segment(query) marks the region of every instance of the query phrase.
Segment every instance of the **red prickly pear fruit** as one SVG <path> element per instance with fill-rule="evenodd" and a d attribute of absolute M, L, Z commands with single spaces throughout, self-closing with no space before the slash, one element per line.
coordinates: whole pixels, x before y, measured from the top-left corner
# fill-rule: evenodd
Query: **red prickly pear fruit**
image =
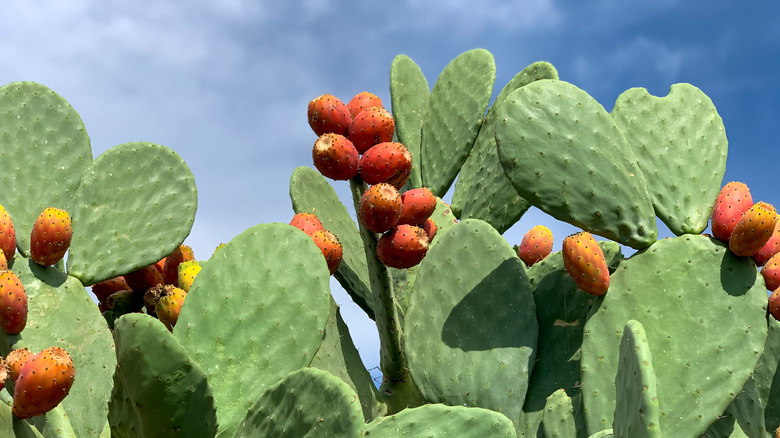
<path fill-rule="evenodd" d="M 752 257 L 757 266 L 762 266 L 773 256 L 780 251 L 780 218 L 773 231 L 772 235 L 765 245 L 755 254 Z"/>
<path fill-rule="evenodd" d="M 553 236 L 550 229 L 542 225 L 537 225 L 528 231 L 524 236 L 519 247 L 518 252 L 519 257 L 527 266 L 531 266 L 547 257 L 551 253 L 553 245 Z"/>
<path fill-rule="evenodd" d="M 316 245 L 322 252 L 327 264 L 330 274 L 334 274 L 341 262 L 343 255 L 343 247 L 336 235 L 329 231 L 325 230 L 319 230 L 312 234 L 311 237 Z"/>
<path fill-rule="evenodd" d="M 734 229 L 728 242 L 730 250 L 736 255 L 742 257 L 749 257 L 757 253 L 771 238 L 777 223 L 777 214 L 775 208 L 771 205 L 764 202 L 758 202 L 752 206 L 741 216 Z"/>
<path fill-rule="evenodd" d="M 0 250 L 4 253 L 6 260 L 11 260 L 15 254 L 16 248 L 16 239 L 15 230 L 9 212 L 0 204 Z"/>
<path fill-rule="evenodd" d="M 314 144 L 312 154 L 314 165 L 323 176 L 335 180 L 348 180 L 354 177 L 358 174 L 359 164 L 359 154 L 352 142 L 342 135 L 331 133 L 327 133 L 320 136 Z"/>
<path fill-rule="evenodd" d="M 402 205 L 401 197 L 397 190 L 391 184 L 381 183 L 369 187 L 361 197 L 359 204 L 358 217 L 360 221 L 367 230 L 376 233 L 382 233 L 393 228 L 401 217 Z"/>
<path fill-rule="evenodd" d="M 363 180 L 369 184 L 388 183 L 399 189 L 405 184 L 408 179 L 412 169 L 412 157 L 408 150 L 403 144 L 395 142 L 382 142 L 371 147 L 360 157 L 359 166 L 359 172 Z"/>
<path fill-rule="evenodd" d="M 130 289 L 123 276 L 119 276 L 94 284 L 91 289 L 93 293 L 99 301 L 106 301 L 111 294 L 122 290 L 126 290 Z"/>
<path fill-rule="evenodd" d="M 712 214 L 711 225 L 712 235 L 716 238 L 724 242 L 728 242 L 733 231 L 742 214 L 750 208 L 753 204 L 752 197 L 748 187 L 744 183 L 738 182 L 729 182 L 720 191 L 716 199 Z"/>
<path fill-rule="evenodd" d="M 301 230 L 310 236 L 315 232 L 325 228 L 315 214 L 311 213 L 296 213 L 289 224 Z"/>
<path fill-rule="evenodd" d="M 171 332 L 178 319 L 181 309 L 186 297 L 187 293 L 182 289 L 169 284 L 157 286 L 149 290 L 144 297 L 144 301 L 153 303 L 156 316 Z"/>
<path fill-rule="evenodd" d="M 12 410 L 13 414 L 19 418 L 24 419 L 43 414 L 55 408 L 68 394 L 75 379 L 75 368 L 71 357 L 64 349 L 55 346 L 46 349 L 29 359 L 23 366 L 15 383 Z"/>
<path fill-rule="evenodd" d="M 178 275 L 179 265 L 184 262 L 194 260 L 194 254 L 192 248 L 186 244 L 182 244 L 174 250 L 171 254 L 167 256 L 163 270 L 163 283 L 178 286 Z"/>
<path fill-rule="evenodd" d="M 390 267 L 400 269 L 405 269 L 419 264 L 426 255 L 429 245 L 427 233 L 421 227 L 406 224 L 402 224 L 395 227 L 381 236 L 377 243 L 377 257 L 384 264 Z"/>
<path fill-rule="evenodd" d="M 780 320 L 780 288 L 775 289 L 769 297 L 768 304 L 768 311 L 776 320 Z"/>
<path fill-rule="evenodd" d="M 25 347 L 26 348 L 21 348 L 10 351 L 6 357 L 5 361 L 9 371 L 9 376 L 12 382 L 16 381 L 23 366 L 28 360 L 35 355 L 32 351 Z"/>
<path fill-rule="evenodd" d="M 354 119 L 349 127 L 347 138 L 350 139 L 360 154 L 365 153 L 368 149 L 377 144 L 385 142 L 391 142 L 395 131 L 395 123 L 392 115 L 382 107 L 374 106 L 361 111 Z"/>
<path fill-rule="evenodd" d="M 605 294 L 609 287 L 610 276 L 605 258 L 601 249 L 590 233 L 583 231 L 564 238 L 562 254 L 565 268 L 580 289 L 592 295 L 597 296 Z"/>
<path fill-rule="evenodd" d="M 437 199 L 428 188 L 423 187 L 421 188 L 411 189 L 405 192 L 401 195 L 402 205 L 401 217 L 397 224 L 406 224 L 419 226 L 424 224 L 428 218 L 432 215 L 436 208 L 437 204 Z"/>
<path fill-rule="evenodd" d="M 154 263 L 154 265 L 158 270 L 161 274 L 164 274 L 164 267 L 167 260 L 167 256 Z"/>
<path fill-rule="evenodd" d="M 310 126 L 316 135 L 320 136 L 327 133 L 333 133 L 346 136 L 349 128 L 352 121 L 352 117 L 347 107 L 341 100 L 330 94 L 326 94 L 316 98 L 309 102 L 308 107 L 308 121 Z"/>
<path fill-rule="evenodd" d="M 132 290 L 142 295 L 150 288 L 164 283 L 162 274 L 156 266 L 153 264 L 138 269 L 125 275 L 124 276 L 126 282 Z"/>
<path fill-rule="evenodd" d="M 42 266 L 50 266 L 55 264 L 63 258 L 68 249 L 71 242 L 72 235 L 71 220 L 69 214 L 64 210 L 52 207 L 48 207 L 38 216 L 32 229 L 30 245 L 31 259 Z"/>
<path fill-rule="evenodd" d="M 0 271 L 0 326 L 7 334 L 18 334 L 23 330 L 26 325 L 28 312 L 27 297 L 22 283 L 15 273 L 9 270 Z"/>
<path fill-rule="evenodd" d="M 354 96 L 347 104 L 347 106 L 353 118 L 365 109 L 372 107 L 384 107 L 381 98 L 367 91 L 364 91 Z"/>
<path fill-rule="evenodd" d="M 429 216 L 424 222 L 421 227 L 425 232 L 428 238 L 428 243 L 432 242 L 437 232 L 438 228 L 433 219 Z"/>
<path fill-rule="evenodd" d="M 761 275 L 763 276 L 766 286 L 769 291 L 773 291 L 780 288 L 780 252 L 771 257 L 764 265 L 761 270 Z"/>

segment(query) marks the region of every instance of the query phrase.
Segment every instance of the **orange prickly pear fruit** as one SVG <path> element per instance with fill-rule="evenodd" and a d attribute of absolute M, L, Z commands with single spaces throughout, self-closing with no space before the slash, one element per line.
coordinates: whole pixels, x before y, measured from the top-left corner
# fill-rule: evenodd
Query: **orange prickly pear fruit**
<path fill-rule="evenodd" d="M 437 203 L 437 199 L 428 188 L 423 187 L 408 190 L 401 195 L 402 207 L 401 217 L 397 224 L 406 224 L 419 226 L 425 223 L 428 218 L 432 215 L 436 208 Z"/>
<path fill-rule="evenodd" d="M 590 233 L 583 231 L 564 238 L 562 254 L 565 268 L 580 289 L 592 295 L 599 296 L 605 294 L 609 287 L 610 276 L 604 254 Z"/>
<path fill-rule="evenodd" d="M 178 270 L 179 266 L 182 262 L 194 260 L 194 254 L 192 248 L 187 245 L 182 244 L 174 250 L 171 254 L 166 257 L 165 265 L 162 272 L 163 274 L 163 282 L 166 284 L 178 285 Z"/>
<path fill-rule="evenodd" d="M 402 224 L 395 227 L 381 236 L 377 243 L 377 256 L 380 261 L 387 266 L 399 269 L 407 269 L 420 263 L 427 253 L 429 242 L 427 233 L 421 227 L 406 224 Z"/>
<path fill-rule="evenodd" d="M 355 116 L 350 126 L 346 136 L 354 145 L 360 154 L 365 153 L 368 149 L 377 144 L 384 142 L 391 142 L 395 131 L 395 124 L 393 116 L 385 109 L 381 107 L 376 106 L 365 109 Z"/>
<path fill-rule="evenodd" d="M 16 248 L 16 242 L 15 229 L 8 211 L 0 204 L 0 251 L 2 251 L 6 259 L 7 260 L 11 260 L 15 254 Z"/>
<path fill-rule="evenodd" d="M 315 214 L 311 213 L 296 213 L 289 224 L 303 231 L 310 236 L 315 232 L 325 228 Z"/>
<path fill-rule="evenodd" d="M 20 349 L 15 349 L 9 352 L 5 360 L 7 366 L 9 370 L 9 376 L 12 382 L 15 382 L 18 377 L 22 367 L 28 360 L 34 356 L 33 352 L 27 348 L 18 348 Z"/>
<path fill-rule="evenodd" d="M 780 288 L 775 289 L 769 297 L 768 308 L 769 313 L 776 319 L 780 321 Z"/>
<path fill-rule="evenodd" d="M 178 280 L 178 287 L 185 291 L 185 292 L 189 292 L 191 286 L 195 278 L 200 271 L 201 267 L 199 263 L 195 260 L 194 260 L 184 262 L 179 265 Z"/>
<path fill-rule="evenodd" d="M 128 285 L 123 276 L 119 276 L 94 284 L 91 288 L 93 293 L 100 302 L 105 302 L 110 295 L 119 291 L 131 289 Z"/>
<path fill-rule="evenodd" d="M 742 214 L 750 208 L 753 204 L 752 198 L 749 188 L 744 183 L 738 182 L 729 182 L 720 191 L 716 199 L 712 214 L 711 223 L 712 236 L 724 242 L 728 242 L 732 232 Z"/>
<path fill-rule="evenodd" d="M 24 419 L 43 414 L 56 407 L 68 394 L 75 379 L 75 368 L 71 357 L 64 349 L 55 346 L 46 349 L 29 359 L 23 366 L 15 383 L 12 410 L 13 414 L 19 418 Z"/>
<path fill-rule="evenodd" d="M 308 107 L 308 121 L 310 126 L 316 135 L 320 136 L 327 133 L 333 133 L 346 136 L 349 128 L 352 121 L 352 117 L 347 107 L 341 100 L 330 94 L 326 94 L 318 97 L 309 102 Z"/>
<path fill-rule="evenodd" d="M 161 285 L 149 290 L 144 298 L 153 301 L 157 318 L 171 331 L 177 322 L 181 309 L 186 297 L 187 292 L 177 287 L 170 285 Z"/>
<path fill-rule="evenodd" d="M 335 273 L 343 257 L 343 249 L 342 245 L 336 236 L 332 232 L 325 230 L 319 230 L 312 234 L 312 238 L 318 248 L 320 248 L 327 263 L 328 268 L 331 275 Z"/>
<path fill-rule="evenodd" d="M 381 98 L 369 92 L 365 91 L 357 94 L 346 104 L 353 118 L 357 116 L 362 111 L 370 107 L 384 107 Z"/>
<path fill-rule="evenodd" d="M 771 257 L 764 265 L 761 270 L 761 274 L 765 281 L 766 287 L 770 292 L 780 288 L 780 252 Z"/>
<path fill-rule="evenodd" d="M 359 204 L 358 217 L 367 230 L 376 233 L 382 233 L 389 230 L 397 224 L 401 216 L 402 208 L 402 204 L 401 197 L 397 190 L 391 184 L 381 183 L 372 186 L 367 189 L 361 197 Z"/>
<path fill-rule="evenodd" d="M 382 142 L 371 147 L 360 157 L 359 164 L 359 172 L 363 180 L 369 184 L 388 183 L 400 190 L 409 178 L 412 168 L 412 157 L 409 151 L 403 144 L 395 142 Z"/>
<path fill-rule="evenodd" d="M 69 214 L 64 210 L 52 207 L 48 207 L 38 216 L 32 229 L 30 245 L 31 259 L 37 263 L 44 266 L 50 266 L 55 264 L 63 258 L 68 249 L 71 242 L 72 236 L 71 220 Z"/>
<path fill-rule="evenodd" d="M 421 227 L 425 232 L 428 238 L 428 242 L 431 243 L 436 234 L 438 229 L 436 223 L 430 216 L 422 225 Z"/>
<path fill-rule="evenodd" d="M 736 225 L 728 241 L 730 250 L 736 255 L 742 257 L 749 257 L 759 252 L 772 236 L 777 222 L 777 214 L 775 209 L 772 205 L 762 202 L 758 202 L 743 213 Z"/>
<path fill-rule="evenodd" d="M 155 263 L 138 269 L 125 275 L 124 278 L 128 286 L 134 291 L 142 295 L 150 288 L 164 283 L 162 274 L 156 266 Z"/>
<path fill-rule="evenodd" d="M 342 135 L 333 133 L 327 133 L 320 136 L 313 146 L 312 155 L 314 165 L 321 174 L 326 177 L 335 180 L 348 180 L 354 177 L 358 174 L 359 164 L 359 154 L 352 142 Z"/>
<path fill-rule="evenodd" d="M 0 271 L 0 326 L 7 334 L 17 334 L 21 332 L 26 325 L 28 312 L 27 301 L 27 297 L 21 281 L 11 270 Z"/>
<path fill-rule="evenodd" d="M 525 262 L 527 266 L 531 266 L 547 257 L 551 253 L 553 245 L 553 236 L 550 229 L 542 225 L 537 225 L 528 231 L 524 236 L 519 247 L 518 252 L 519 258 Z"/>
<path fill-rule="evenodd" d="M 776 224 L 772 235 L 765 245 L 755 254 L 752 257 L 757 266 L 762 266 L 773 256 L 780 251 L 780 217 L 777 224 Z"/>

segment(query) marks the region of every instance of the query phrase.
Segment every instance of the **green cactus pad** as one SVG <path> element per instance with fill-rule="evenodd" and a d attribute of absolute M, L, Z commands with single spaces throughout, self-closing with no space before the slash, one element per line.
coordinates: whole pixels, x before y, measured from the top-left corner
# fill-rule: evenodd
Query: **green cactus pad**
<path fill-rule="evenodd" d="M 558 219 L 637 249 L 649 246 L 657 239 L 656 218 L 642 173 L 622 133 L 606 110 L 586 92 L 567 82 L 555 80 L 539 80 L 512 91 L 498 111 L 496 135 L 500 160 L 506 174 L 519 194 L 536 207 Z"/>
<path fill-rule="evenodd" d="M 758 437 L 764 437 L 768 436 L 768 432 L 765 426 L 764 415 L 764 406 L 756 384 L 754 377 L 751 377 L 735 399 L 721 416 L 708 429 L 703 435 L 703 437 L 737 436 Z M 760 362 L 757 369 L 761 366 Z"/>
<path fill-rule="evenodd" d="M 519 73 L 503 88 L 490 108 L 474 145 L 456 180 L 452 201 L 453 212 L 461 219 L 476 218 L 484 220 L 496 228 L 502 234 L 517 221 L 530 208 L 530 204 L 517 193 L 505 174 L 499 160 L 495 137 L 495 126 L 498 109 L 509 94 L 516 89 L 540 79 L 558 79 L 557 70 L 548 62 L 537 62 L 527 67 Z"/>
<path fill-rule="evenodd" d="M 757 365 L 753 375 L 762 406 L 764 407 L 764 422 L 767 430 L 774 431 L 780 428 L 780 373 L 778 373 L 780 362 L 780 321 L 770 316 L 768 318 L 768 334 L 763 353 Z"/>
<path fill-rule="evenodd" d="M 4 357 L 11 349 L 27 347 L 36 353 L 51 346 L 60 346 L 71 355 L 76 371 L 76 377 L 68 396 L 63 400 L 62 405 L 78 437 L 97 436 L 104 428 L 112 384 L 112 376 L 116 363 L 112 336 L 98 308 L 82 284 L 77 280 L 52 267 L 48 268 L 41 267 L 29 259 L 15 257 L 10 267 L 23 283 L 28 300 L 28 317 L 26 326 L 20 336 L 0 335 L 6 338 L 7 351 L 1 352 Z"/>
<path fill-rule="evenodd" d="M 443 197 L 453 182 L 473 146 L 489 103 L 495 79 L 496 69 L 493 57 L 489 52 L 483 49 L 476 49 L 461 54 L 447 65 L 438 78 L 433 88 L 424 117 L 421 144 L 421 162 L 422 184 L 430 189 L 436 196 Z"/>
<path fill-rule="evenodd" d="M 505 416 L 500 413 L 480 408 L 457 406 L 448 406 L 440 404 L 429 404 L 420 407 L 405 409 L 397 414 L 379 419 L 365 426 L 364 436 L 372 438 L 425 437 L 512 437 L 517 436 L 511 421 Z"/>
<path fill-rule="evenodd" d="M 309 365 L 321 344 L 330 309 L 329 272 L 321 252 L 308 235 L 287 224 L 273 223 L 254 226 L 241 233 L 213 255 L 199 273 L 188 294 L 173 332 L 194 360 L 202 366 L 214 392 L 220 432 L 230 436 L 253 403 L 265 390 L 291 372 Z"/>
<path fill-rule="evenodd" d="M 364 417 L 368 422 L 385 413 L 386 407 L 377 400 L 378 394 L 377 389 L 369 373 L 366 369 L 353 342 L 348 328 L 341 316 L 339 307 L 331 297 L 330 315 L 325 330 L 325 336 L 319 349 L 311 362 L 310 366 L 327 371 L 346 382 L 358 396 Z"/>
<path fill-rule="evenodd" d="M 430 90 L 427 80 L 419 67 L 412 59 L 405 55 L 398 55 L 391 64 L 390 79 L 390 90 L 392 110 L 395 121 L 396 134 L 398 141 L 405 145 L 413 157 L 413 166 L 407 185 L 411 188 L 418 188 L 422 186 L 422 181 L 420 173 L 420 148 L 424 113 L 428 105 Z"/>
<path fill-rule="evenodd" d="M 420 265 L 405 322 L 406 346 L 410 372 L 428 402 L 481 407 L 502 412 L 515 421 L 519 416 L 528 385 L 528 376 L 534 363 L 538 329 L 533 299 L 523 265 L 507 242 L 487 222 L 469 218 L 436 237 L 441 240 L 430 250 Z"/>
<path fill-rule="evenodd" d="M 565 389 L 560 389 L 552 393 L 547 399 L 543 416 L 543 425 L 545 438 L 568 437 L 575 437 L 577 432 L 573 413 L 572 401 L 567 395 Z"/>
<path fill-rule="evenodd" d="M 115 388 L 112 404 L 128 403 L 133 409 L 111 410 L 109 420 L 114 430 L 125 429 L 123 434 L 152 437 L 212 437 L 217 433 L 216 412 L 212 391 L 201 367 L 192 360 L 177 340 L 159 320 L 145 314 L 136 313 L 124 315 L 116 321 L 114 333 L 118 364 L 115 377 Z M 133 412 L 136 418 L 128 419 L 116 414 L 116 412 Z M 126 430 L 127 425 L 135 425 L 137 429 Z M 120 394 L 124 397 L 116 400 Z"/>
<path fill-rule="evenodd" d="M 361 437 L 364 421 L 358 397 L 346 383 L 326 371 L 314 368 L 303 368 L 288 375 L 281 381 L 270 387 L 251 408 L 233 436 L 237 438 L 307 438 L 324 438 L 331 437 L 338 438 Z"/>
<path fill-rule="evenodd" d="M 527 436 L 535 436 L 542 420 L 543 411 L 547 398 L 558 389 L 564 389 L 571 398 L 578 431 L 584 431 L 585 427 L 580 394 L 580 349 L 582 342 L 584 325 L 596 297 L 586 293 L 579 289 L 565 268 L 560 250 L 526 269 L 536 305 L 536 315 L 539 326 L 539 337 L 534 369 L 531 375 L 519 428 Z M 609 241 L 600 241 L 600 245 L 612 273 L 623 258 L 619 244 Z"/>
<path fill-rule="evenodd" d="M 29 242 L 32 228 L 36 218 L 47 207 L 55 207 L 71 211 L 74 199 L 83 172 L 92 161 L 92 152 L 89 138 L 81 118 L 66 100 L 45 86 L 31 82 L 15 82 L 0 87 L 0 153 L 3 163 L 0 174 L 3 189 L 0 202 L 10 213 L 15 226 L 18 249 L 25 255 L 29 257 Z"/>
<path fill-rule="evenodd" d="M 27 438 L 43 438 L 43 435 L 29 423 L 12 415 L 11 401 L 11 397 L 8 392 L 3 390 L 0 405 L 0 436 L 4 437 Z"/>
<path fill-rule="evenodd" d="M 619 348 L 618 371 L 615 379 L 616 391 L 616 403 L 613 426 L 614 433 L 620 437 L 660 437 L 659 417 L 660 413 L 658 395 L 656 389 L 656 377 L 653 365 L 652 353 L 642 324 L 634 320 L 629 320 L 625 325 Z"/>
<path fill-rule="evenodd" d="M 601 431 L 600 431 L 593 434 L 588 437 L 590 438 L 612 438 L 613 436 L 613 430 L 611 429 L 606 429 Z"/>
<path fill-rule="evenodd" d="M 368 314 L 370 318 L 374 320 L 373 297 L 370 287 L 369 274 L 362 240 L 355 222 L 351 217 L 346 207 L 341 202 L 332 186 L 328 182 L 318 171 L 301 165 L 292 174 L 290 184 L 290 196 L 295 213 L 312 213 L 316 215 L 326 229 L 332 232 L 336 235 L 343 247 L 343 259 L 334 276 L 349 294 L 355 303 Z"/>
<path fill-rule="evenodd" d="M 653 363 L 657 378 L 657 391 L 661 399 L 660 428 L 684 436 L 699 436 L 715 421 L 742 389 L 759 359 L 767 334 L 766 316 L 767 296 L 762 277 L 758 275 L 752 260 L 734 256 L 723 243 L 699 234 L 660 240 L 649 248 L 622 262 L 611 278 L 609 291 L 597 301 L 586 324 L 582 348 L 582 393 L 588 427 L 591 433 L 611 427 L 615 398 L 615 381 L 619 345 L 626 320 L 635 319 L 644 326 L 648 341 L 653 349 Z"/>
<path fill-rule="evenodd" d="M 189 234 L 194 221 L 197 205 L 197 191 L 192 173 L 180 156 L 169 148 L 151 143 L 137 142 L 115 146 L 98 157 L 86 171 L 77 193 L 77 203 L 71 213 L 73 233 L 67 264 L 68 273 L 88 285 L 133 271 L 156 262 L 169 254 L 180 245 Z"/>
<path fill-rule="evenodd" d="M 673 84 L 667 97 L 654 97 L 643 88 L 632 88 L 619 95 L 612 112 L 613 118 L 624 134 L 638 161 L 658 216 L 677 236 L 686 233 L 698 234 L 705 230 L 716 198 L 721 188 L 726 166 L 728 143 L 723 123 L 712 102 L 701 90 L 689 84 Z"/>

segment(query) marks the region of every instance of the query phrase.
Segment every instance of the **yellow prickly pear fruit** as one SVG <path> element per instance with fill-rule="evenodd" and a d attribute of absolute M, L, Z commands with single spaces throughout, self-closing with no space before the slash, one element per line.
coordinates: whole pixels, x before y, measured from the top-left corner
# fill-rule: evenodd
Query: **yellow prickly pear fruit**
<path fill-rule="evenodd" d="M 178 287 L 188 293 L 195 278 L 200 271 L 201 267 L 197 260 L 191 260 L 179 264 L 178 269 Z"/>

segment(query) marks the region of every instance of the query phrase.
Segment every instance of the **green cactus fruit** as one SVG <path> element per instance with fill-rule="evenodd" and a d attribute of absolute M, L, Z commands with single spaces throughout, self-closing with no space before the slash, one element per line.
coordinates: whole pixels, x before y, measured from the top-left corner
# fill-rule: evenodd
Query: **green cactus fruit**
<path fill-rule="evenodd" d="M 584 231 L 569 236 L 564 239 L 562 253 L 565 267 L 580 289 L 592 295 L 599 296 L 605 294 L 609 288 L 610 276 L 604 253 L 590 233 Z"/>
<path fill-rule="evenodd" d="M 18 377 L 14 383 L 14 391 L 12 411 L 15 416 L 22 419 L 29 418 L 46 413 L 58 405 L 69 393 L 74 382 L 76 371 L 70 354 L 61 347 L 54 346 L 43 350 L 25 362 L 20 371 Z"/>
<path fill-rule="evenodd" d="M 325 94 L 314 99 L 309 102 L 307 112 L 309 125 L 318 137 L 327 133 L 333 133 L 346 136 L 350 125 L 352 121 L 352 117 L 347 106 L 341 100 L 330 94 Z"/>
<path fill-rule="evenodd" d="M 31 232 L 30 247 L 31 258 L 37 263 L 43 266 L 51 266 L 61 261 L 70 246 L 73 234 L 70 215 L 65 210 L 48 206 L 37 218 Z"/>
<path fill-rule="evenodd" d="M 321 174 L 326 177 L 335 180 L 348 180 L 354 177 L 358 174 L 359 166 L 359 154 L 353 143 L 343 135 L 332 133 L 321 134 L 313 145 L 312 156 L 314 165 Z"/>
<path fill-rule="evenodd" d="M 418 226 L 423 225 L 436 209 L 437 205 L 437 199 L 428 188 L 423 187 L 407 190 L 401 195 L 402 207 L 401 216 L 397 224 L 406 224 Z"/>
<path fill-rule="evenodd" d="M 385 142 L 391 142 L 395 131 L 395 122 L 392 114 L 382 107 L 374 106 L 365 109 L 356 115 L 352 121 L 346 136 L 354 145 L 361 155 L 370 149 L 374 145 Z"/>
<path fill-rule="evenodd" d="M 370 107 L 383 107 L 382 99 L 372 93 L 365 91 L 363 91 L 354 96 L 347 104 L 350 113 L 353 118 L 362 111 Z"/>
<path fill-rule="evenodd" d="M 772 236 L 762 248 L 755 254 L 751 257 L 759 268 L 763 266 L 769 259 L 780 251 L 780 219 L 775 227 Z"/>
<path fill-rule="evenodd" d="M 315 214 L 302 212 L 303 213 L 296 213 L 291 220 L 290 225 L 300 229 L 310 236 L 315 232 L 325 228 Z"/>
<path fill-rule="evenodd" d="M 107 300 L 108 296 L 115 292 L 130 289 L 123 276 L 118 276 L 92 285 L 91 290 L 98 300 L 100 302 L 104 302 Z"/>
<path fill-rule="evenodd" d="M 742 214 L 731 235 L 728 242 L 730 250 L 739 257 L 749 257 L 757 253 L 769 240 L 772 236 L 777 222 L 777 214 L 775 208 L 771 205 L 764 202 L 758 202 L 749 208 L 746 212 Z"/>
<path fill-rule="evenodd" d="M 169 255 L 165 257 L 163 267 L 160 271 L 162 274 L 164 284 L 178 285 L 178 279 L 179 265 L 184 262 L 195 260 L 193 249 L 189 246 L 183 244 L 178 247 Z"/>
<path fill-rule="evenodd" d="M 320 230 L 313 233 L 311 237 L 314 242 L 322 252 L 331 275 L 335 273 L 343 258 L 343 247 L 335 234 L 327 230 Z"/>
<path fill-rule="evenodd" d="M 752 196 L 747 185 L 741 182 L 732 181 L 726 184 L 720 191 L 716 199 L 713 209 L 711 221 L 711 229 L 713 237 L 727 243 L 742 214 L 748 210 L 753 204 Z"/>
<path fill-rule="evenodd" d="M 383 142 L 373 146 L 363 153 L 359 162 L 359 172 L 363 180 L 369 184 L 387 183 L 400 190 L 408 180 L 412 169 L 412 157 L 408 150 L 403 144 L 395 142 Z"/>
<path fill-rule="evenodd" d="M 27 324 L 28 312 L 28 302 L 24 287 L 18 276 L 10 270 L 0 271 L 0 327 L 5 333 L 12 334 L 17 334 L 21 333 Z"/>
<path fill-rule="evenodd" d="M 382 235 L 379 239 L 376 246 L 377 256 L 380 261 L 387 266 L 398 269 L 407 269 L 420 263 L 427 253 L 429 247 L 428 234 L 421 228 L 413 225 L 403 224 L 394 227 Z"/>
<path fill-rule="evenodd" d="M 0 251 L 2 251 L 6 260 L 11 260 L 16 252 L 16 245 L 17 247 L 15 229 L 11 218 L 7 210 L 0 204 Z"/>
<path fill-rule="evenodd" d="M 553 245 L 553 236 L 550 229 L 542 225 L 537 225 L 530 229 L 524 236 L 518 249 L 519 258 L 529 267 L 542 260 L 551 253 Z"/>
<path fill-rule="evenodd" d="M 11 350 L 5 358 L 5 364 L 8 370 L 10 381 L 15 382 L 18 377 L 22 367 L 27 361 L 35 355 L 29 348 L 24 347 Z"/>
<path fill-rule="evenodd" d="M 195 260 L 191 260 L 183 263 L 179 265 L 178 280 L 178 287 L 187 292 L 189 291 L 191 287 L 194 280 L 201 269 L 201 266 L 199 262 Z"/>
<path fill-rule="evenodd" d="M 363 226 L 369 231 L 375 233 L 382 233 L 391 229 L 397 224 L 401 216 L 402 208 L 401 196 L 396 188 L 389 184 L 383 183 L 370 186 L 362 195 L 359 202 L 358 218 Z"/>

